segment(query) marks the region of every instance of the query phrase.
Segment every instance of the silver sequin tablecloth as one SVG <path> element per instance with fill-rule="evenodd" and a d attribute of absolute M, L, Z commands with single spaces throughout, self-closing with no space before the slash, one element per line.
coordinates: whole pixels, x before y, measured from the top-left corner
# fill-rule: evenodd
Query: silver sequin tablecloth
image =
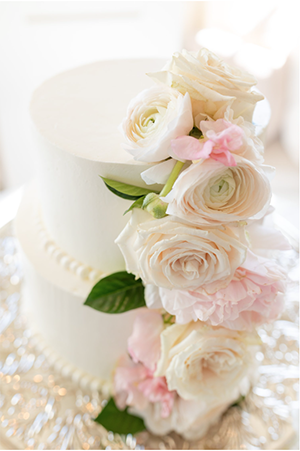
<path fill-rule="evenodd" d="M 174 433 L 164 437 L 155 437 L 144 431 L 135 438 L 130 435 L 121 437 L 106 430 L 93 421 L 105 403 L 105 396 L 98 392 L 90 392 L 68 378 L 62 376 L 55 366 L 51 366 L 47 360 L 47 352 L 38 351 L 38 338 L 32 335 L 20 310 L 21 296 L 22 271 L 16 246 L 12 225 L 8 225 L 1 229 L 0 241 L 0 448 L 5 449 L 51 450 L 60 449 L 255 449 L 297 449 L 297 429 L 298 359 L 298 256 L 297 251 L 289 251 L 278 254 L 278 260 L 288 270 L 290 279 L 286 299 L 286 309 L 281 318 L 274 323 L 260 328 L 259 333 L 263 344 L 256 357 L 260 364 L 258 382 L 240 406 L 230 408 L 224 415 L 219 424 L 213 427 L 203 439 L 192 443 L 185 441 Z"/>

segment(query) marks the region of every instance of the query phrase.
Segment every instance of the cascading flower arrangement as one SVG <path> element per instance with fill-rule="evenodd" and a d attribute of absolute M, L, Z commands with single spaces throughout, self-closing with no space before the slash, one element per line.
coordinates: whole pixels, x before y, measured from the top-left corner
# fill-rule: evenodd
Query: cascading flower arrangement
<path fill-rule="evenodd" d="M 112 432 L 135 433 L 147 428 L 157 435 L 175 431 L 192 440 L 200 438 L 228 407 L 247 394 L 256 374 L 255 353 L 260 342 L 255 327 L 276 319 L 283 309 L 285 272 L 275 262 L 261 255 L 263 248 L 290 249 L 289 244 L 280 232 L 263 228 L 262 219 L 270 211 L 271 189 L 269 178 L 274 169 L 263 164 L 263 144 L 255 134 L 251 119 L 255 104 L 264 97 L 252 89 L 256 82 L 252 76 L 228 65 L 206 49 L 194 53 L 184 52 L 174 54 L 171 61 L 158 73 L 147 74 L 159 84 L 140 93 L 129 105 L 126 117 L 120 127 L 126 141 L 124 147 L 137 161 L 149 162 L 149 168 L 140 175 L 149 188 L 142 188 L 103 178 L 104 183 L 114 194 L 134 202 L 125 213 L 132 212 L 129 222 L 116 240 L 125 260 L 126 270 L 101 279 L 92 290 L 85 304 L 100 311 L 113 314 L 139 308 L 128 344 L 128 355 L 120 358 L 113 375 L 113 395 L 96 420 Z M 151 189 L 153 184 L 164 185 L 160 193 Z"/>

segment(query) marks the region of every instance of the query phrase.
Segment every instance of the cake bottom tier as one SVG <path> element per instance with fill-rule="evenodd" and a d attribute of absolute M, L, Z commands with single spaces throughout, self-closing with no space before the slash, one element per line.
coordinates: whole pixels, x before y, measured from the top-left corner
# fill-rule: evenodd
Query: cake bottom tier
<path fill-rule="evenodd" d="M 100 411 L 106 396 L 101 391 L 84 388 L 80 389 L 75 381 L 65 377 L 50 364 L 50 356 L 37 345 L 37 341 L 30 333 L 31 327 L 19 309 L 20 281 L 23 287 L 23 279 L 14 235 L 9 225 L 0 230 L 0 263 L 2 274 L 0 281 L 0 310 L 2 315 L 0 345 L 1 426 L 0 431 L 0 449 L 89 449 L 93 450 L 106 449 L 264 449 L 300 449 L 297 443 L 298 431 L 297 411 L 298 375 L 298 331 L 297 320 L 299 311 L 297 299 L 298 292 L 296 281 L 298 277 L 296 251 L 290 257 L 288 262 L 285 257 L 282 262 L 293 276 L 286 304 L 286 309 L 280 320 L 260 328 L 260 334 L 263 338 L 262 348 L 258 355 L 260 364 L 259 369 L 260 376 L 255 386 L 240 405 L 231 407 L 203 438 L 195 442 L 188 442 L 176 434 L 172 433 L 162 437 L 156 437 L 146 431 L 133 438 L 131 434 L 121 437 L 108 431 L 92 420 Z"/>
<path fill-rule="evenodd" d="M 24 273 L 23 296 L 23 307 L 31 327 L 35 333 L 39 334 L 39 340 L 44 346 L 48 347 L 50 356 L 65 373 L 70 373 L 73 377 L 98 386 L 108 382 L 119 357 L 127 351 L 127 339 L 131 333 L 136 311 L 129 312 L 119 315 L 109 315 L 94 310 L 83 304 L 95 282 L 81 276 L 64 267 L 51 255 L 45 251 L 45 245 L 40 240 L 41 231 L 37 229 L 40 225 L 38 216 L 39 208 L 39 200 L 33 184 L 26 191 L 15 222 L 17 237 L 20 247 Z"/>

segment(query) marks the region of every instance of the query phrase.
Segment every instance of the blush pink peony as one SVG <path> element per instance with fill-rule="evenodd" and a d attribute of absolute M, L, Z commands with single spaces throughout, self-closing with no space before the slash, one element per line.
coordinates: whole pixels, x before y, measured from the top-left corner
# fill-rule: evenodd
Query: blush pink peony
<path fill-rule="evenodd" d="M 164 328 L 163 320 L 161 315 L 155 311 L 150 311 L 145 309 L 138 314 L 135 320 L 132 333 L 128 340 L 128 351 L 135 363 L 140 362 L 151 370 L 155 370 L 156 364 L 160 356 L 160 334 Z"/>
<path fill-rule="evenodd" d="M 149 403 L 158 403 L 160 406 L 161 417 L 164 418 L 168 417 L 171 413 L 175 397 L 175 392 L 168 389 L 167 383 L 165 377 L 154 377 L 154 372 L 150 370 L 141 363 L 135 363 L 127 357 L 124 357 L 119 360 L 119 364 L 115 371 L 114 382 L 115 402 L 120 409 L 124 409 L 126 406 L 130 406 L 140 410 L 146 409 Z"/>
<path fill-rule="evenodd" d="M 175 392 L 168 389 L 165 377 L 155 377 L 154 374 L 161 352 L 160 335 L 164 328 L 162 317 L 159 312 L 146 310 L 140 312 L 135 319 L 133 332 L 128 341 L 128 350 L 132 360 L 128 357 L 122 357 L 115 371 L 114 383 L 115 399 L 119 408 L 123 409 L 127 406 L 132 406 L 139 410 L 145 410 L 149 403 L 159 403 L 161 417 L 166 418 L 170 415 L 173 405 L 175 397 Z"/>

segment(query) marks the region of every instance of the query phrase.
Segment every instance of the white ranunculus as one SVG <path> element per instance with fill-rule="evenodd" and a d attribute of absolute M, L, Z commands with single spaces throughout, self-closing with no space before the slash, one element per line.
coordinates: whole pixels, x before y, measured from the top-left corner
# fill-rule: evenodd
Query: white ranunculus
<path fill-rule="evenodd" d="M 189 94 L 183 95 L 176 90 L 169 88 L 159 86 L 155 86 L 151 88 L 143 91 L 129 103 L 126 117 L 121 124 L 121 128 L 126 139 L 125 148 L 137 161 L 154 162 L 163 161 L 173 155 L 171 147 L 171 140 L 183 135 L 187 135 L 193 127 L 193 119 L 190 99 Z"/>
<path fill-rule="evenodd" d="M 210 224 L 217 225 L 252 219 L 258 219 L 264 216 L 270 204 L 272 192 L 270 182 L 264 171 L 265 166 L 259 167 L 242 157 L 235 154 L 236 166 L 228 167 L 219 162 L 212 159 L 203 160 L 190 166 L 180 174 L 171 191 L 163 200 L 169 203 L 167 214 L 178 216 L 196 225 L 206 225 Z"/>
<path fill-rule="evenodd" d="M 161 356 L 156 369 L 155 376 L 165 376 L 167 381 L 169 390 L 176 390 L 179 396 L 186 400 L 199 400 L 209 405 L 224 404 L 230 399 L 237 398 L 241 391 L 241 385 L 244 381 L 253 371 L 255 364 L 253 352 L 259 342 L 257 334 L 235 331 L 219 327 L 209 326 L 200 321 L 183 325 L 175 324 L 165 329 L 161 334 Z"/>
<path fill-rule="evenodd" d="M 225 227 L 221 229 L 215 228 L 202 228 L 189 224 L 171 215 L 161 219 L 155 219 L 142 210 L 134 209 L 130 220 L 116 241 L 125 259 L 127 271 L 141 277 L 145 284 L 153 284 L 160 287 L 197 291 L 204 290 L 208 293 L 213 293 L 228 285 L 232 279 L 237 268 L 242 264 L 246 257 L 246 247 L 237 240 L 231 229 Z"/>
<path fill-rule="evenodd" d="M 194 118 L 200 114 L 209 115 L 212 119 L 222 118 L 226 109 L 230 105 L 234 113 L 235 117 L 242 116 L 246 119 L 251 121 L 255 104 L 259 101 L 263 99 L 262 95 L 252 90 L 257 81 L 253 76 L 237 68 L 230 66 L 206 49 L 202 49 L 196 52 L 188 52 L 184 50 L 180 53 L 175 53 L 172 58 L 162 70 L 158 72 L 147 74 L 158 83 L 162 83 L 178 90 L 183 94 L 189 92 L 192 102 Z"/>

